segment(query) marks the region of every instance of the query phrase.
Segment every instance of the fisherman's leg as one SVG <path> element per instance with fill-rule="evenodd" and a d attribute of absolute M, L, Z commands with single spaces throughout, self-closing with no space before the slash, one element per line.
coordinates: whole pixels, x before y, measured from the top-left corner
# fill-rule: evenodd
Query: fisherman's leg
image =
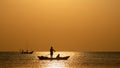
<path fill-rule="evenodd" d="M 53 58 L 53 53 L 51 53 L 51 58 Z"/>
<path fill-rule="evenodd" d="M 51 59 L 53 55 L 51 52 L 50 55 Z"/>

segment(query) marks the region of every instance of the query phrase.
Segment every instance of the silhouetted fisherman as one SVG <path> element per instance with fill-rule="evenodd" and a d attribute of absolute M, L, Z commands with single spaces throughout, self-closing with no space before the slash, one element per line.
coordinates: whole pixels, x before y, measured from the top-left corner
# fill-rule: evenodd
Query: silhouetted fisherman
<path fill-rule="evenodd" d="M 55 52 L 55 51 L 51 45 L 50 52 L 50 57 L 53 58 L 53 52 Z"/>

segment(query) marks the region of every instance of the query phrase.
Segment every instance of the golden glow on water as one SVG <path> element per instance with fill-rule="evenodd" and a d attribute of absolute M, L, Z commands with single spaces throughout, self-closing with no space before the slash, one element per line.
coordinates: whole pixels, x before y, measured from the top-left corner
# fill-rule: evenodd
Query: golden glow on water
<path fill-rule="evenodd" d="M 49 63 L 48 63 L 46 68 L 62 68 L 66 67 L 64 62 L 57 61 L 53 61 Z"/>
<path fill-rule="evenodd" d="M 36 52 L 32 54 L 19 54 L 18 52 L 16 53 L 11 52 L 9 53 L 10 52 L 3 53 L 5 52 L 1 52 L 0 55 L 0 68 L 9 68 L 7 67 L 12 68 L 120 68 L 120 60 L 118 60 L 120 57 L 120 53 L 118 52 L 119 53 L 115 52 L 109 52 L 111 53 L 107 52 L 55 52 L 57 53 L 65 55 L 63 56 L 68 56 L 69 54 L 70 58 L 67 60 L 39 60 L 37 56 L 41 56 L 42 55 L 44 56 L 48 54 L 50 52 L 37 52 L 36 54 Z M 11 58 L 8 58 L 9 57 Z"/>
<path fill-rule="evenodd" d="M 45 68 L 57 68 L 59 64 L 58 63 L 56 64 L 57 63 L 53 63 L 49 65 L 48 63 L 48 67 Z"/>

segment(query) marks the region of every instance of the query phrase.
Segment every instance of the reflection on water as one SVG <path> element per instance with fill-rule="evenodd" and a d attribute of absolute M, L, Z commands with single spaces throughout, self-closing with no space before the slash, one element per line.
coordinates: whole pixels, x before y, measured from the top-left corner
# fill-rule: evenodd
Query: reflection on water
<path fill-rule="evenodd" d="M 54 60 L 55 61 L 50 61 L 45 63 L 45 65 L 41 65 L 41 67 L 39 68 L 65 68 L 66 66 L 64 62 L 63 60 L 63 62 Z"/>
<path fill-rule="evenodd" d="M 71 57 L 67 60 L 39 60 L 37 56 L 41 56 L 41 55 L 50 57 L 49 54 L 49 52 L 36 52 L 32 54 L 21 54 L 17 52 L 0 52 L 0 68 L 120 68 L 120 53 L 118 52 L 55 52 L 54 57 L 56 57 L 58 53 L 59 54 L 61 55 L 59 56 L 69 56 Z"/>

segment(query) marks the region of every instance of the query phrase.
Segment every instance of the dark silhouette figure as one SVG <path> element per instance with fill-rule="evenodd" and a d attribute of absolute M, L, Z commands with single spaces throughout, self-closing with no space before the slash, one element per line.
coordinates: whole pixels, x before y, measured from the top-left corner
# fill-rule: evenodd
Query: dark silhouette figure
<path fill-rule="evenodd" d="M 53 58 L 53 52 L 55 52 L 55 51 L 51 45 L 50 52 L 50 57 Z"/>
<path fill-rule="evenodd" d="M 56 57 L 56 58 L 60 58 L 60 54 L 59 53 Z"/>

